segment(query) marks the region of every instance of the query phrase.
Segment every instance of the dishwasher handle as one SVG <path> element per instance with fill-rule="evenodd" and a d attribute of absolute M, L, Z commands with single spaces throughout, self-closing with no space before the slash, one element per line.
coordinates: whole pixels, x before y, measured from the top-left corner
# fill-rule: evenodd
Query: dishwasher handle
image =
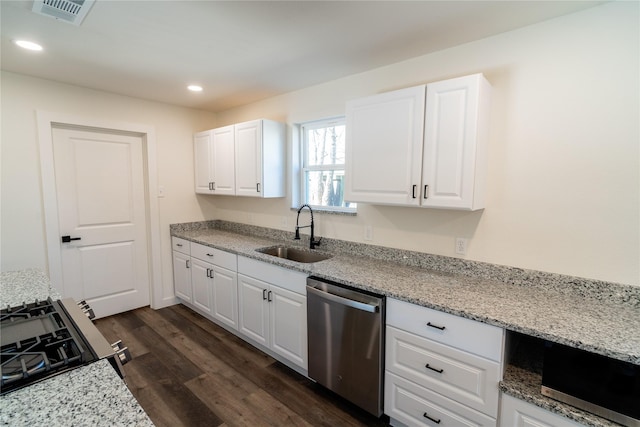
<path fill-rule="evenodd" d="M 318 289 L 312 286 L 307 286 L 307 291 L 320 297 L 333 302 L 359 310 L 373 313 L 377 312 L 381 309 L 378 304 L 370 304 L 343 297 L 329 292 Z"/>

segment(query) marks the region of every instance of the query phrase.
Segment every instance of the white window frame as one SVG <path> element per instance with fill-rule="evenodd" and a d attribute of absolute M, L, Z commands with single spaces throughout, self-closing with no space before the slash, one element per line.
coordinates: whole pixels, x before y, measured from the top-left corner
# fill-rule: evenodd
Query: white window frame
<path fill-rule="evenodd" d="M 315 129 L 339 125 L 346 125 L 346 116 L 340 116 L 301 123 L 299 126 L 299 152 L 300 156 L 299 161 L 300 166 L 298 179 L 299 185 L 298 197 L 301 205 L 307 203 L 306 197 L 307 191 L 307 185 L 306 174 L 310 171 L 325 171 L 338 170 L 345 171 L 345 164 L 337 165 L 322 165 L 310 166 L 306 164 L 308 145 L 306 135 L 306 131 L 310 129 Z M 357 207 L 344 207 L 316 205 L 310 204 L 314 211 L 325 211 L 347 213 L 352 214 L 357 212 Z"/>

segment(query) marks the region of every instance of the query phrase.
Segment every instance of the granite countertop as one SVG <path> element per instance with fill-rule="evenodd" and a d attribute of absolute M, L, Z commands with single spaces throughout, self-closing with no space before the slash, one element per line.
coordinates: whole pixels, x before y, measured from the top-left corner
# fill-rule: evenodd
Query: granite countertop
<path fill-rule="evenodd" d="M 371 257 L 350 255 L 343 252 L 335 253 L 332 258 L 312 264 L 304 264 L 274 257 L 255 251 L 260 248 L 282 244 L 284 241 L 243 234 L 234 231 L 206 228 L 191 230 L 174 227 L 171 235 L 229 252 L 281 266 L 344 284 L 493 325 L 513 331 L 567 345 L 640 365 L 640 305 L 593 298 L 562 291 L 553 287 L 517 285 L 501 281 L 415 267 Z M 286 241 L 286 245 L 295 245 L 294 241 Z"/>
<path fill-rule="evenodd" d="M 0 397 L 0 424 L 10 426 L 86 426 L 90 425 L 129 426 L 151 427 L 153 424 L 125 384 L 107 360 L 102 360 L 47 379 L 7 394 Z M 52 289 L 48 278 L 41 270 L 31 269 L 19 271 L 0 273 L 0 305 L 4 307 L 8 305 L 12 306 L 38 299 L 43 300 L 50 296 L 54 299 L 60 298 L 59 293 Z"/>
<path fill-rule="evenodd" d="M 436 256 L 327 239 L 323 239 L 320 251 L 331 253 L 330 259 L 310 264 L 304 264 L 263 254 L 255 249 L 278 245 L 299 246 L 290 233 L 222 221 L 171 225 L 171 235 L 239 255 L 295 270 L 319 277 L 503 328 L 514 333 L 571 346 L 640 365 L 640 287 L 602 282 Z M 586 425 L 596 427 L 610 427 L 618 424 L 543 396 L 540 392 L 541 375 L 509 364 L 500 385 L 501 391 Z"/>

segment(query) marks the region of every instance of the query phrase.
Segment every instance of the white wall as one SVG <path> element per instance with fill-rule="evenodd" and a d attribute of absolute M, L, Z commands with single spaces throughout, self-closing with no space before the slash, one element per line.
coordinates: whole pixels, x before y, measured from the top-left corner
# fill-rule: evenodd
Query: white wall
<path fill-rule="evenodd" d="M 221 125 L 262 117 L 294 123 L 343 114 L 346 99 L 482 71 L 493 85 L 493 95 L 487 209 L 474 213 L 360 205 L 357 217 L 318 215 L 318 235 L 363 242 L 364 225 L 373 225 L 373 243 L 454 257 L 454 237 L 469 237 L 468 259 L 638 285 L 640 279 L 640 113 L 638 2 L 614 2 L 555 20 L 255 103 L 217 115 L 124 97 L 4 72 L 1 76 L 1 161 L 1 270 L 46 266 L 42 204 L 35 109 L 150 125 L 156 128 L 159 184 L 165 186 L 167 196 L 159 201 L 162 248 L 163 290 L 172 288 L 169 223 L 218 218 L 292 230 L 296 215 L 290 210 L 290 199 L 252 200 L 230 197 L 194 196 L 191 133 Z M 281 226 L 283 217 L 290 223 L 287 227 Z"/>
<path fill-rule="evenodd" d="M 123 122 L 136 123 L 154 127 L 156 135 L 158 184 L 165 186 L 165 197 L 158 199 L 162 252 L 163 296 L 171 296 L 173 287 L 169 223 L 203 220 L 211 218 L 214 208 L 210 201 L 196 199 L 193 190 L 193 159 L 192 136 L 195 130 L 215 126 L 215 117 L 213 113 L 183 108 L 126 97 L 6 72 L 1 73 L 1 147 L 2 151 L 1 186 L 1 270 L 6 271 L 28 268 L 47 268 L 38 138 L 36 123 L 36 110 L 40 110 L 111 122 Z"/>
<path fill-rule="evenodd" d="M 493 85 L 493 95 L 487 209 L 475 213 L 359 205 L 357 217 L 319 216 L 318 235 L 362 242 L 365 224 L 373 226 L 374 244 L 453 256 L 455 236 L 470 238 L 466 259 L 638 285 L 640 281 L 640 162 L 639 11 L 637 2 L 615 2 L 511 32 L 273 98 L 221 113 L 216 118 L 221 125 L 262 117 L 294 123 L 342 114 L 347 99 L 482 71 Z M 295 223 L 289 200 L 241 200 L 236 198 L 216 197 L 216 217 L 280 228 L 282 216 Z"/>

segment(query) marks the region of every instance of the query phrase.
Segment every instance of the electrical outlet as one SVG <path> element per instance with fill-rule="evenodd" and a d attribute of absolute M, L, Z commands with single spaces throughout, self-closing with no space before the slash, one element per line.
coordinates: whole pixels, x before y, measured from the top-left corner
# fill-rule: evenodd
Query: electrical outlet
<path fill-rule="evenodd" d="M 280 219 L 280 224 L 283 229 L 287 229 L 289 227 L 288 220 L 287 216 L 282 216 Z"/>
<path fill-rule="evenodd" d="M 467 247 L 468 240 L 465 238 L 456 238 L 455 243 L 455 253 L 461 255 L 466 255 Z"/>
<path fill-rule="evenodd" d="M 364 229 L 364 240 L 368 241 L 372 241 L 373 239 L 373 230 L 372 226 L 365 226 Z"/>

